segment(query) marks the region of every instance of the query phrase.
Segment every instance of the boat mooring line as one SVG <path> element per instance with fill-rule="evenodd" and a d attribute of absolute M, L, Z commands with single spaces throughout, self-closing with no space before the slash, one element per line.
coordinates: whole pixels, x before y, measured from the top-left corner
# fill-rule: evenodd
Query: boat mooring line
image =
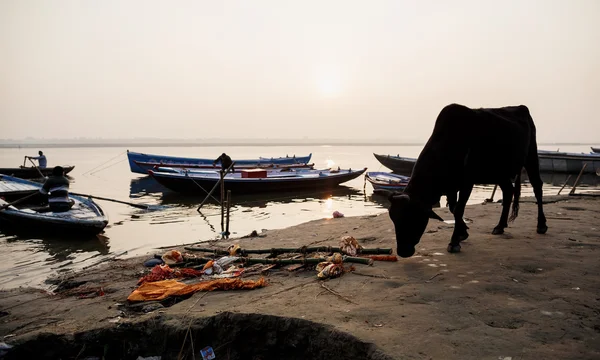
<path fill-rule="evenodd" d="M 125 151 L 123 152 L 122 152 L 116 156 L 93 168 L 83 173 L 82 175 L 85 175 L 93 171 L 102 166 L 103 166 L 113 160 L 126 153 Z"/>

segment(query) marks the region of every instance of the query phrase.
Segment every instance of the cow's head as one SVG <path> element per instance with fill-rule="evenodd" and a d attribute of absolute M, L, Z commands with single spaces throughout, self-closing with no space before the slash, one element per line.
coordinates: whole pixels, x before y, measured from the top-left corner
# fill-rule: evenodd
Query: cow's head
<path fill-rule="evenodd" d="M 425 230 L 430 218 L 437 219 L 443 222 L 443 219 L 433 212 L 432 207 L 422 204 L 415 199 L 411 199 L 408 194 L 394 194 L 389 197 L 391 204 L 389 211 L 389 215 L 394 224 L 397 243 L 397 251 L 398 255 L 404 258 L 411 257 L 415 251 L 415 247 L 419 242 L 421 237 Z"/>

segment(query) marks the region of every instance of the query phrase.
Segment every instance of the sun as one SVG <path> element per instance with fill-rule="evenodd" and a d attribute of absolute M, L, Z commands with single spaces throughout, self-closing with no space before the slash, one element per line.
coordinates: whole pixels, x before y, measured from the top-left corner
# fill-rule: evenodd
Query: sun
<path fill-rule="evenodd" d="M 340 76 L 334 71 L 328 70 L 330 71 L 321 71 L 317 76 L 316 82 L 317 88 L 319 93 L 322 97 L 331 98 L 340 96 L 342 91 L 342 84 Z"/>

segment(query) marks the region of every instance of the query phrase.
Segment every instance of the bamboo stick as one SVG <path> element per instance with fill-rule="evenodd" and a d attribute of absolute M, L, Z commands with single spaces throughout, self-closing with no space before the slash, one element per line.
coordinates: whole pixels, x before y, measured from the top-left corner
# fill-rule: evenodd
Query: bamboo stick
<path fill-rule="evenodd" d="M 230 234 L 229 230 L 230 218 L 230 214 L 231 194 L 231 190 L 227 190 L 227 198 L 226 202 L 227 206 L 226 215 L 226 226 L 225 235 L 228 237 Z"/>
<path fill-rule="evenodd" d="M 570 180 L 571 176 L 572 175 L 569 175 L 566 180 L 564 184 L 558 192 L 557 195 L 561 195 L 560 194 L 562 191 L 567 185 L 569 180 Z"/>
<path fill-rule="evenodd" d="M 327 253 L 337 252 L 341 252 L 340 247 L 323 246 L 318 247 L 285 248 L 255 249 L 238 249 L 237 254 L 272 254 L 295 253 L 329 252 Z M 357 251 L 358 254 L 392 254 L 392 248 L 364 248 Z M 196 247 L 184 247 L 185 250 L 212 253 L 216 255 L 230 255 L 226 250 L 206 248 Z"/>
<path fill-rule="evenodd" d="M 221 214 L 221 233 L 223 234 L 225 229 L 224 228 L 224 221 L 225 207 L 224 200 L 225 196 L 224 187 L 224 177 L 225 175 L 223 170 L 221 170 L 220 173 L 220 194 Z"/>
<path fill-rule="evenodd" d="M 586 161 L 583 166 L 577 178 L 576 179 L 574 184 L 569 194 L 570 195 L 574 195 L 575 193 L 576 188 L 583 173 L 588 164 Z"/>
<path fill-rule="evenodd" d="M 312 258 L 288 259 L 275 259 L 253 258 L 240 258 L 240 262 L 244 264 L 255 264 L 259 263 L 264 264 L 291 265 L 289 264 L 319 264 L 317 263 L 328 261 L 328 258 L 322 257 Z M 343 262 L 350 263 L 356 263 L 369 265 L 373 265 L 373 260 L 369 258 L 351 257 L 345 256 L 343 258 Z M 190 264 L 194 264 L 205 263 L 209 261 L 213 261 L 215 259 L 202 257 L 200 258 L 186 259 L 186 265 Z"/>

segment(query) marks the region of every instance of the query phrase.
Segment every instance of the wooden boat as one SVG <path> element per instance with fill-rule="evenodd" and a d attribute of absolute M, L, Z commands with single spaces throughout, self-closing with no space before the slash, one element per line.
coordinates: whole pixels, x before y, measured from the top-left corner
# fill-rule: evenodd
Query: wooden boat
<path fill-rule="evenodd" d="M 25 232 L 33 232 L 47 234 L 59 234 L 66 236 L 92 234 L 98 234 L 108 225 L 108 219 L 100 206 L 90 199 L 70 194 L 69 196 L 75 203 L 71 210 L 58 213 L 51 212 L 47 206 L 42 206 L 41 200 L 45 201 L 45 196 L 38 197 L 34 196 L 32 200 L 0 210 L 0 228 Z M 37 183 L 0 174 L 3 182 L 11 182 L 15 185 L 27 185 L 40 189 L 42 185 Z M 7 204 L 6 200 L 0 198 L 0 206 Z"/>
<path fill-rule="evenodd" d="M 386 155 L 374 154 L 373 154 L 380 163 L 391 170 L 395 173 L 406 175 L 411 175 L 412 171 L 417 159 L 397 156 Z"/>
<path fill-rule="evenodd" d="M 375 193 L 379 193 L 386 194 L 396 192 L 402 192 L 408 184 L 410 177 L 386 172 L 367 172 L 365 175 L 365 179 L 371 184 L 373 188 Z"/>
<path fill-rule="evenodd" d="M 171 168 L 192 169 L 210 170 L 211 169 L 219 171 L 222 168 L 219 166 L 213 166 L 211 162 L 211 164 L 165 164 L 158 162 L 150 162 L 134 161 L 136 165 L 140 167 L 155 170 L 166 165 Z M 305 163 L 299 164 L 268 164 L 246 165 L 238 165 L 236 161 L 235 170 L 259 168 L 264 169 L 299 169 L 303 168 L 310 169 L 314 168 L 314 163 L 309 164 Z"/>
<path fill-rule="evenodd" d="M 591 147 L 592 152 L 596 153 L 600 153 L 600 148 L 595 147 Z"/>
<path fill-rule="evenodd" d="M 279 171 L 268 172 L 264 170 L 257 171 L 247 170 L 226 175 L 224 182 L 224 190 L 230 190 L 235 194 L 242 194 L 262 192 L 284 192 L 301 189 L 322 190 L 331 189 L 338 185 L 356 178 L 363 174 L 367 170 L 366 168 L 359 170 L 319 170 Z M 209 191 L 218 183 L 220 176 L 217 172 L 190 172 L 186 171 L 172 172 L 157 172 L 149 169 L 149 174 L 161 184 L 171 190 L 182 193 L 188 193 L 207 194 L 204 190 Z"/>
<path fill-rule="evenodd" d="M 134 173 L 147 174 L 150 169 L 156 165 L 168 166 L 179 165 L 179 167 L 190 167 L 193 165 L 208 165 L 212 166 L 214 159 L 202 158 L 190 158 L 138 153 L 127 150 L 127 153 L 130 169 Z M 290 157 L 288 156 L 284 157 L 272 158 L 259 157 L 258 159 L 244 159 L 240 160 L 233 158 L 231 159 L 236 163 L 236 167 L 246 166 L 269 165 L 282 165 L 307 164 L 310 160 L 312 153 L 307 156 L 299 157 L 294 156 Z M 146 165 L 146 163 L 154 165 Z"/>
<path fill-rule="evenodd" d="M 582 170 L 583 166 L 587 163 L 584 173 L 591 174 L 595 174 L 600 167 L 600 154 L 592 153 L 579 153 L 563 152 L 542 150 L 538 150 L 539 163 L 541 172 L 557 172 L 578 174 Z"/>
<path fill-rule="evenodd" d="M 31 167 L 27 167 L 21 166 L 17 168 L 0 168 L 0 174 L 2 174 L 20 178 L 25 179 L 31 179 L 40 178 L 40 170 L 44 176 L 50 176 L 54 167 L 39 168 Z M 75 166 L 63 165 L 64 173 L 66 174 L 70 172 L 74 169 Z"/>
<path fill-rule="evenodd" d="M 28 181 L 4 175 L 0 175 L 0 198 L 1 198 L 9 202 L 16 200 L 30 194 L 34 193 L 39 192 L 40 184 L 32 184 Z"/>

